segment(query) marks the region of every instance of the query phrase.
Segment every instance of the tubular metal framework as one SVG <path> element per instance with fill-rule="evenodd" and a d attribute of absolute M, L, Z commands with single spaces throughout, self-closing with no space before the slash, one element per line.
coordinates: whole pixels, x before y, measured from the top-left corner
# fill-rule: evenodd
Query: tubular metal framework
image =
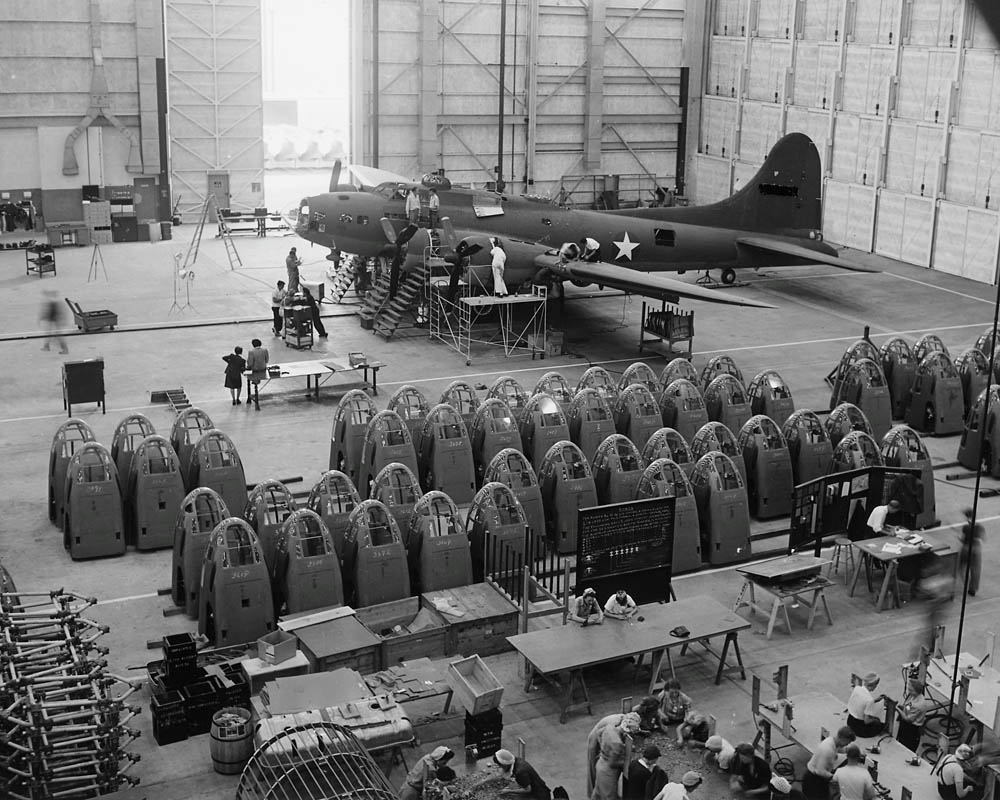
<path fill-rule="evenodd" d="M 348 729 L 331 723 L 309 723 L 284 730 L 259 745 L 242 773 L 235 800 L 394 800 L 396 795 L 384 774 L 357 738 Z"/>
<path fill-rule="evenodd" d="M 96 640 L 110 630 L 80 616 L 83 609 L 97 602 L 60 589 L 52 592 L 0 592 L 0 760 L 0 797 L 16 800 L 73 800 L 96 797 L 114 791 L 124 784 L 136 784 L 139 780 L 125 774 L 140 757 L 123 750 L 139 733 L 126 725 L 140 710 L 124 702 L 139 686 L 106 671 L 108 650 L 97 645 Z"/>

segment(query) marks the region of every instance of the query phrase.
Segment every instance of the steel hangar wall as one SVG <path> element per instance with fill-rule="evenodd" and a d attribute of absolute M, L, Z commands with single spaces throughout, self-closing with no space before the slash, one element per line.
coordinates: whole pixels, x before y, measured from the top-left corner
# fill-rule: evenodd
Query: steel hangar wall
<path fill-rule="evenodd" d="M 136 176 L 157 176 L 161 169 L 158 124 L 157 62 L 163 58 L 162 14 L 157 0 L 39 0 L 25 3 L 3 3 L 0 14 L 0 203 L 31 201 L 42 225 L 83 221 L 82 186 L 131 187 Z"/>
<path fill-rule="evenodd" d="M 611 175 L 619 175 L 619 193 L 648 202 L 655 184 L 674 186 L 679 133 L 684 0 L 592 0 L 366 0 L 354 0 L 352 7 L 352 159 L 408 175 L 444 168 L 452 181 L 482 185 L 497 178 L 493 170 L 498 161 L 501 16 L 505 10 L 503 175 L 509 190 L 550 195 L 603 188 Z"/>
<path fill-rule="evenodd" d="M 1000 226 L 1000 67 L 997 43 L 970 0 L 718 0 L 690 6 L 688 25 L 692 40 L 702 41 L 701 60 L 692 64 L 688 147 L 693 181 L 688 191 L 699 204 L 725 197 L 756 171 L 772 144 L 786 132 L 804 131 L 818 144 L 825 176 L 824 233 L 830 241 L 988 283 L 996 281 Z"/>

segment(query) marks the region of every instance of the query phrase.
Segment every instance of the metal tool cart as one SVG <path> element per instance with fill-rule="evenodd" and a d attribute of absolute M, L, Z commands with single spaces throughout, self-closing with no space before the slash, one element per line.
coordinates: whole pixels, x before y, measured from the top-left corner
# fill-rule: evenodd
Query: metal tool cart
<path fill-rule="evenodd" d="M 37 244 L 31 247 L 25 248 L 26 271 L 26 275 L 30 275 L 33 272 L 42 277 L 47 273 L 51 273 L 56 276 L 56 265 L 55 254 L 52 246 L 48 244 Z"/>
<path fill-rule="evenodd" d="M 311 349 L 314 343 L 313 325 L 310 309 L 303 300 L 295 298 L 290 305 L 286 305 L 283 310 L 284 316 L 283 338 L 286 346 L 298 349 Z"/>

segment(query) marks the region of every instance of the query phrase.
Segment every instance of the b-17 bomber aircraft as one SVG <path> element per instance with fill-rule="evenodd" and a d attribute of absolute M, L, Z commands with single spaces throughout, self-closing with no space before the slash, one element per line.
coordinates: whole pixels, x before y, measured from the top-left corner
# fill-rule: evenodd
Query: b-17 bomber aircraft
<path fill-rule="evenodd" d="M 737 269 L 822 264 L 865 272 L 872 271 L 837 258 L 837 250 L 823 241 L 820 160 L 815 144 L 803 133 L 790 133 L 776 143 L 755 177 L 731 197 L 706 206 L 647 208 L 600 211 L 563 208 L 541 198 L 511 196 L 491 191 L 451 187 L 449 182 L 432 173 L 419 182 L 390 181 L 363 192 L 351 185 L 338 185 L 339 169 L 334 171 L 329 192 L 301 200 L 295 230 L 304 239 L 331 249 L 368 257 L 397 258 L 404 272 L 416 266 L 430 247 L 455 264 L 468 267 L 470 283 L 490 286 L 490 251 L 496 237 L 506 252 L 505 282 L 512 287 L 531 282 L 568 280 L 580 286 L 594 284 L 672 301 L 682 297 L 711 302 L 768 308 L 767 304 L 671 278 L 661 273 L 721 269 L 723 282 L 732 283 Z M 404 209 L 408 189 L 417 188 L 425 214 L 427 196 L 432 187 L 440 198 L 440 231 L 409 225 Z"/>

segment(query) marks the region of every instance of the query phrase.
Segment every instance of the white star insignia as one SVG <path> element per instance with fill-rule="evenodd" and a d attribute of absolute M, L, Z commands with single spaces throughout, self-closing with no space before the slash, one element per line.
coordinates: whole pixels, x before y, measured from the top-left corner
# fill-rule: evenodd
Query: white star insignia
<path fill-rule="evenodd" d="M 632 242 L 627 231 L 626 231 L 623 236 L 621 241 L 612 241 L 618 249 L 618 253 L 615 258 L 626 258 L 631 260 L 634 249 L 639 246 L 639 242 Z"/>

